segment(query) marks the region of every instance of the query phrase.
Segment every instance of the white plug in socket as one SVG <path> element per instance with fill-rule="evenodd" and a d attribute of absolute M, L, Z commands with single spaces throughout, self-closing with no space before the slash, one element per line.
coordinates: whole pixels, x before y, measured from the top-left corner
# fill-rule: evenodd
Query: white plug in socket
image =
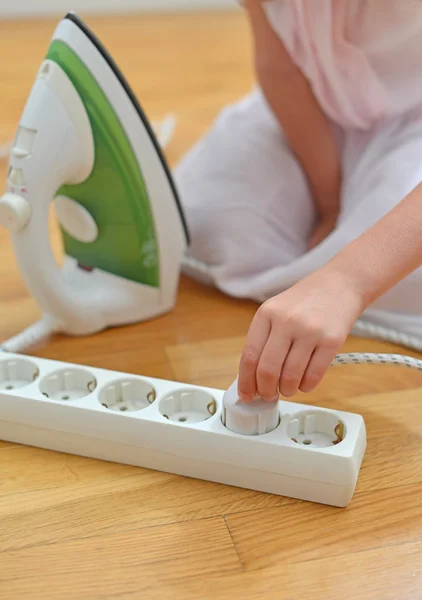
<path fill-rule="evenodd" d="M 222 421 L 226 428 L 236 433 L 247 436 L 262 435 L 269 433 L 277 428 L 280 422 L 279 400 L 268 402 L 257 397 L 252 403 L 244 403 L 239 400 L 237 391 L 238 381 L 236 380 L 225 393 L 223 397 L 223 410 Z"/>

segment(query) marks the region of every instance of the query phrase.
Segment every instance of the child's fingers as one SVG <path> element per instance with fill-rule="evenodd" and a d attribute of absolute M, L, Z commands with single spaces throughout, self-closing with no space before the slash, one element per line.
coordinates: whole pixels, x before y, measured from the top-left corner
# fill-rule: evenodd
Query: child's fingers
<path fill-rule="evenodd" d="M 315 350 L 315 344 L 305 340 L 296 340 L 293 344 L 283 366 L 280 377 L 279 386 L 281 395 L 285 397 L 292 397 L 297 393 L 309 363 Z"/>
<path fill-rule="evenodd" d="M 332 362 L 336 355 L 337 349 L 320 347 L 316 350 L 309 363 L 299 388 L 303 393 L 309 393 L 319 386 L 326 372 L 330 367 Z"/>
<path fill-rule="evenodd" d="M 257 391 L 260 397 L 265 400 L 270 401 L 279 396 L 279 384 L 280 376 L 286 356 L 288 355 L 291 343 L 289 338 L 276 329 L 272 329 L 267 342 L 262 352 L 258 365 L 256 378 L 257 384 Z"/>
<path fill-rule="evenodd" d="M 257 390 L 257 386 L 256 373 L 261 355 L 269 336 L 271 328 L 271 324 L 269 320 L 258 313 L 252 321 L 241 358 L 239 367 L 238 388 L 239 398 L 243 401 L 250 401 L 255 397 Z"/>

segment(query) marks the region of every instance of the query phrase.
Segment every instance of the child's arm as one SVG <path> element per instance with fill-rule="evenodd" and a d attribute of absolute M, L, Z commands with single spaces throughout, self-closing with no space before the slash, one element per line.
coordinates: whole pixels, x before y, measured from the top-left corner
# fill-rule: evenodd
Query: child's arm
<path fill-rule="evenodd" d="M 255 46 L 255 69 L 259 83 L 268 103 L 283 129 L 290 145 L 305 173 L 311 188 L 319 217 L 319 222 L 310 243 L 314 246 L 325 238 L 335 227 L 339 213 L 341 180 L 341 168 L 337 150 L 329 121 L 321 109 L 306 78 L 293 62 L 280 39 L 273 30 L 266 16 L 260 0 L 245 0 L 244 4 L 249 16 Z"/>
<path fill-rule="evenodd" d="M 280 393 L 288 398 L 298 391 L 310 392 L 318 385 L 349 334 L 356 320 L 369 305 L 422 265 L 422 183 L 417 188 L 379 222 L 346 247 L 325 266 L 290 289 L 268 301 L 258 310 L 250 328 L 240 365 L 239 378 L 239 394 L 242 399 L 249 400 L 257 393 L 267 399 L 272 399 Z"/>

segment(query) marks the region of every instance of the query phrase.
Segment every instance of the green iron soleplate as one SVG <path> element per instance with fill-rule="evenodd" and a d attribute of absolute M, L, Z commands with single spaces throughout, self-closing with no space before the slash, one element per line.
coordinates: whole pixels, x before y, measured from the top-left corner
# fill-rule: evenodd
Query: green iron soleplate
<path fill-rule="evenodd" d="M 99 236 L 93 243 L 87 244 L 79 242 L 62 230 L 64 251 L 85 268 L 102 270 L 136 282 L 155 287 L 160 287 L 159 251 L 148 192 L 139 164 L 119 119 L 104 93 L 80 58 L 63 42 L 54 40 L 49 49 L 47 58 L 57 63 L 70 78 L 85 107 L 92 127 L 95 149 L 95 165 L 89 178 L 80 185 L 62 187 L 58 193 L 69 197 L 83 205 L 95 219 L 99 229 Z"/>

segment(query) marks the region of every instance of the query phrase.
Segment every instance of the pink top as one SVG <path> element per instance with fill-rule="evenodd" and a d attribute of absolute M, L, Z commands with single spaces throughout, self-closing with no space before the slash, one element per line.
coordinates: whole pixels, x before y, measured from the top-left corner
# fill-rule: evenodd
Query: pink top
<path fill-rule="evenodd" d="M 323 109 L 330 118 L 344 128 L 368 129 L 384 119 L 402 114 L 422 104 L 422 0 L 268 0 L 264 4 L 268 18 L 294 60 L 308 78 L 315 94 Z"/>

